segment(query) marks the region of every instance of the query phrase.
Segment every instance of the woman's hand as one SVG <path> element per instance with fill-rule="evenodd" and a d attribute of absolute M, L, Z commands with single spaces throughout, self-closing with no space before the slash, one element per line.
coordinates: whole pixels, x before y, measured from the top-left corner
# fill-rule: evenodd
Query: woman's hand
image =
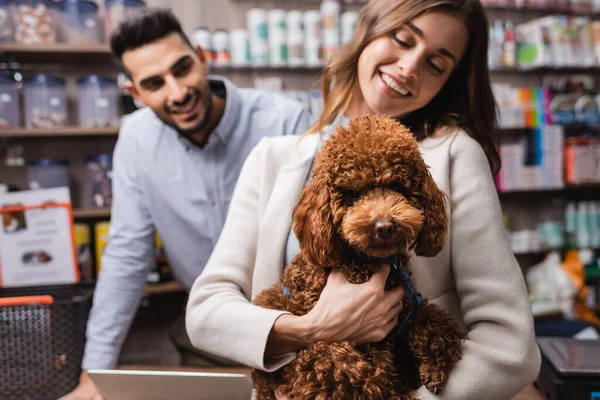
<path fill-rule="evenodd" d="M 387 265 L 382 265 L 379 271 L 373 275 L 369 281 L 361 284 L 349 283 L 342 271 L 335 269 L 330 273 L 326 285 L 313 309 L 305 316 L 296 316 L 288 314 L 281 315 L 276 321 L 270 333 L 265 350 L 265 357 L 270 357 L 300 350 L 317 341 L 332 343 L 343 341 L 350 341 L 359 345 L 383 340 L 398 322 L 397 318 L 402 309 L 402 300 L 405 294 L 403 288 L 399 287 L 386 292 L 384 287 L 391 268 Z"/>
<path fill-rule="evenodd" d="M 344 341 L 350 341 L 359 345 L 376 342 L 383 340 L 397 324 L 398 316 L 402 309 L 402 300 L 405 294 L 404 289 L 400 287 L 385 292 L 385 284 L 391 268 L 387 265 L 382 265 L 378 272 L 373 275 L 368 282 L 360 284 L 353 284 L 348 281 L 341 270 L 335 269 L 330 273 L 325 287 L 313 309 L 306 316 L 311 332 L 310 336 L 311 342 L 322 341 L 329 343 Z"/>

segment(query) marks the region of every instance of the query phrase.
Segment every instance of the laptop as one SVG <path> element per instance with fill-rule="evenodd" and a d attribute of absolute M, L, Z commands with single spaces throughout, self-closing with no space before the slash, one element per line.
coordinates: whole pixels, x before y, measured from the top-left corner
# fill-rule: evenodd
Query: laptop
<path fill-rule="evenodd" d="M 600 377 L 600 340 L 582 340 L 566 338 L 542 337 L 538 337 L 537 341 L 542 354 L 561 375 L 566 376 L 572 375 L 583 376 L 593 376 Z"/>
<path fill-rule="evenodd" d="M 244 374 L 222 373 L 163 371 L 128 370 L 89 370 L 88 374 L 99 389 L 102 395 L 108 400 L 164 400 L 168 399 L 179 400 L 250 400 L 252 393 L 252 382 L 250 377 Z"/>
<path fill-rule="evenodd" d="M 538 337 L 537 341 L 543 357 L 538 383 L 538 387 L 544 398 L 551 400 L 600 400 L 600 340 L 582 340 L 560 337 Z"/>

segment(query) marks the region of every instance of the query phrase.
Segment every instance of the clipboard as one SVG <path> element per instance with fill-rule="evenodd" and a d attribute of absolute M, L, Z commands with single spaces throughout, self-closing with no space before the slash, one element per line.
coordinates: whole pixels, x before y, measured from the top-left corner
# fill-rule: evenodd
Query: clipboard
<path fill-rule="evenodd" d="M 75 241 L 72 207 L 71 203 L 67 201 L 51 201 L 38 204 L 20 205 L 8 205 L 0 208 L 0 216 L 2 220 L 0 235 L 0 287 L 19 286 L 46 285 L 76 283 L 80 281 L 80 274 L 77 259 L 77 251 Z M 71 265 L 72 273 L 64 271 L 66 266 L 54 268 L 61 272 L 54 282 L 51 278 L 46 281 L 40 276 L 40 281 L 35 281 L 35 271 L 30 271 L 29 277 L 20 284 L 12 278 L 8 284 L 3 272 L 9 267 L 3 264 L 3 255 L 2 238 L 6 239 L 8 233 L 17 235 L 20 231 L 27 230 L 26 211 L 53 209 L 65 209 L 65 220 L 60 221 L 65 225 L 62 233 L 67 237 L 57 241 L 55 250 L 60 251 L 60 263 L 66 263 Z M 12 251 L 20 251 L 19 257 L 11 257 L 11 270 L 17 269 L 19 263 L 26 264 L 43 264 L 52 262 L 52 256 L 48 250 L 37 251 L 33 250 L 27 251 L 30 246 L 23 245 L 21 250 L 8 248 Z M 50 277 L 52 271 L 47 271 Z M 6 247 L 3 251 L 8 252 Z"/>

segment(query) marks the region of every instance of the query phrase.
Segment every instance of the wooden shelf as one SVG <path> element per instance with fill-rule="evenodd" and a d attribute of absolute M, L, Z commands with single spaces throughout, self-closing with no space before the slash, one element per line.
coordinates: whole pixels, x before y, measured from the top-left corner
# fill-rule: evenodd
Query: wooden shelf
<path fill-rule="evenodd" d="M 538 256 L 543 256 L 547 254 L 552 251 L 556 251 L 562 253 L 573 250 L 577 251 L 581 249 L 574 249 L 560 248 L 558 249 L 547 249 L 536 251 L 527 252 L 513 253 L 516 257 Z M 593 251 L 597 251 L 600 249 L 598 248 L 591 248 L 587 247 Z"/>
<path fill-rule="evenodd" d="M 490 69 L 490 73 L 508 73 L 531 74 L 556 74 L 589 73 L 596 73 L 600 71 L 600 67 L 596 66 L 585 67 L 585 66 L 562 67 L 542 66 L 544 67 L 526 68 L 528 69 L 516 68 L 496 68 Z"/>
<path fill-rule="evenodd" d="M 73 217 L 76 219 L 82 219 L 105 218 L 110 218 L 111 212 L 110 208 L 101 208 L 97 209 L 77 209 L 73 210 Z"/>
<path fill-rule="evenodd" d="M 211 68 L 211 72 L 218 73 L 289 73 L 306 73 L 315 74 L 319 73 L 323 70 L 324 66 L 300 66 L 296 67 L 284 66 L 272 66 L 268 65 L 262 66 L 213 66 Z"/>
<path fill-rule="evenodd" d="M 144 290 L 144 295 L 145 297 L 153 295 L 173 293 L 179 293 L 187 291 L 182 285 L 175 281 L 160 283 L 148 283 Z"/>
<path fill-rule="evenodd" d="M 85 64 L 112 63 L 114 59 L 112 54 L 108 45 L 103 44 L 91 45 L 76 45 L 64 44 L 42 45 L 0 44 L 0 54 L 4 53 L 8 53 L 15 56 L 16 61 L 23 63 L 72 63 Z"/>
<path fill-rule="evenodd" d="M 117 136 L 119 132 L 119 127 L 109 128 L 96 128 L 74 127 L 63 127 L 65 128 L 41 129 L 29 129 L 25 128 L 5 129 L 0 129 L 0 137 L 70 137 L 93 136 Z"/>
<path fill-rule="evenodd" d="M 562 194 L 571 192 L 586 191 L 600 191 L 600 184 L 590 184 L 588 185 L 568 185 L 561 189 L 538 189 L 524 190 L 504 191 L 500 191 L 497 193 L 501 196 L 510 196 L 512 195 L 517 196 L 521 195 L 542 194 L 553 195 L 558 194 Z"/>

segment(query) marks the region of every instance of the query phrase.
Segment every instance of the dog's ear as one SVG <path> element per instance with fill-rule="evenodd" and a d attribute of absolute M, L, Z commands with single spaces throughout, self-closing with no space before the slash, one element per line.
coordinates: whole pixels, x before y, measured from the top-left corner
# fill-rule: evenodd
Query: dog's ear
<path fill-rule="evenodd" d="M 444 246 L 448 225 L 448 219 L 445 206 L 446 202 L 446 197 L 434 181 L 426 166 L 423 166 L 424 171 L 421 170 L 422 176 L 421 185 L 415 192 L 415 197 L 423 214 L 424 220 L 423 227 L 417 238 L 413 247 L 417 255 L 427 257 L 432 257 L 439 253 Z"/>
<path fill-rule="evenodd" d="M 315 177 L 308 184 L 301 193 L 300 199 L 293 212 L 294 230 L 299 242 L 300 248 L 303 252 L 308 263 L 314 266 L 321 267 L 328 267 L 335 266 L 338 262 L 341 252 L 336 235 L 334 231 L 330 192 L 328 187 L 324 181 Z"/>

